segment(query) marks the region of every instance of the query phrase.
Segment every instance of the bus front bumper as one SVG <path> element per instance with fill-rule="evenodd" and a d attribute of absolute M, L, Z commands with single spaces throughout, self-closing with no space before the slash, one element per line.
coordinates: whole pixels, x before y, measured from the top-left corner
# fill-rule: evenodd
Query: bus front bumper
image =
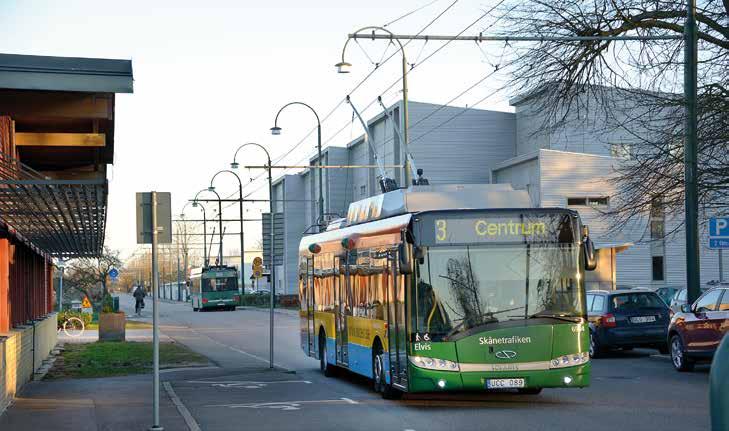
<path fill-rule="evenodd" d="M 510 379 L 521 378 L 525 379 L 525 388 L 552 388 L 585 387 L 589 386 L 591 370 L 591 365 L 589 363 L 582 365 L 557 369 L 534 371 L 477 372 L 454 372 L 429 370 L 409 365 L 410 379 L 409 392 L 466 391 L 487 391 L 487 379 Z"/>

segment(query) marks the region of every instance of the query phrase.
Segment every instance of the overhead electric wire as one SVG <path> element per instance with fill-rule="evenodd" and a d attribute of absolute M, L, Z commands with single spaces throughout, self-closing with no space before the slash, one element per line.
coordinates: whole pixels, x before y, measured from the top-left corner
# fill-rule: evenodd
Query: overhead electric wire
<path fill-rule="evenodd" d="M 380 63 L 348 92 L 350 96 L 361 87 L 374 73 L 378 68 L 386 63 L 399 52 L 396 50 L 389 56 Z M 419 35 L 430 27 L 456 4 L 460 0 L 454 0 L 445 8 L 422 28 L 415 34 Z M 275 163 L 289 155 L 305 141 L 317 128 L 313 128 L 296 144 L 284 154 L 271 163 Z M 323 123 L 343 104 L 346 99 L 341 99 L 339 103 L 324 116 L 320 122 Z M 347 122 L 343 127 L 325 141 L 323 145 L 327 144 L 342 132 L 351 122 Z M 363 113 L 377 102 L 376 98 L 363 108 L 361 112 Z M 260 178 L 265 174 L 263 172 L 255 177 L 247 184 L 243 186 L 244 188 Z M 261 185 L 249 193 L 248 196 L 260 190 L 265 185 Z M 400 81 L 399 79 L 386 90 L 379 93 L 381 94 L 386 91 Z M 470 25 L 459 34 L 459 35 L 466 31 L 476 23 Z M 395 22 L 409 14 L 406 14 L 387 25 Z M 412 40 L 407 40 L 403 46 L 407 46 Z M 435 3 L 436 0 L 425 6 Z M 424 63 L 430 56 L 423 60 Z M 477 23 L 483 16 L 476 21 Z"/>
<path fill-rule="evenodd" d="M 441 0 L 432 0 L 432 1 L 425 5 L 419 7 L 393 20 L 383 25 L 383 29 L 390 25 L 403 19 L 428 7 Z"/>
<path fill-rule="evenodd" d="M 369 73 L 349 91 L 350 95 L 361 87 L 374 73 L 379 67 L 384 64 L 397 54 L 399 50 L 396 50 Z M 317 128 L 312 128 L 307 134 L 285 153 L 274 159 L 271 164 L 277 163 L 293 153 Z M 471 28 L 506 1 L 502 0 L 495 5 L 458 33 L 455 37 L 460 36 Z M 454 0 L 442 11 L 420 30 L 417 35 L 421 34 L 431 26 L 441 17 L 455 5 L 460 0 Z M 408 73 L 431 58 L 451 43 L 453 39 L 447 41 L 428 55 L 420 62 L 412 64 Z M 338 104 L 325 115 L 319 123 L 323 123 L 331 117 L 342 104 L 344 104 L 345 99 L 341 99 Z M 350 120 L 345 125 L 327 139 L 323 144 L 328 144 L 350 125 Z M 264 171 L 251 179 L 248 183 L 243 185 L 243 188 L 249 187 L 266 173 Z M 484 80 L 493 73 L 493 72 L 448 102 L 449 103 L 461 96 Z M 400 77 L 387 87 L 380 94 L 387 92 L 403 79 Z M 265 183 L 248 192 L 244 197 L 250 196 L 263 188 Z M 377 102 L 377 97 L 363 108 L 361 112 L 365 112 Z M 444 108 L 447 105 L 443 105 L 435 111 L 429 114 L 428 117 L 432 116 L 436 112 Z M 294 164 L 297 164 L 311 157 L 308 154 Z M 388 25 L 393 23 L 402 18 L 415 12 L 414 11 L 388 24 Z M 413 39 L 407 41 L 403 44 L 403 48 L 409 44 Z M 436 2 L 436 0 L 421 8 L 424 8 Z M 229 209 L 234 203 L 224 206 Z M 229 197 L 233 197 L 237 193 L 233 192 Z M 288 169 L 280 174 L 286 175 Z M 420 121 L 409 127 L 410 128 L 420 123 Z M 420 135 L 418 139 L 423 136 L 425 135 Z"/>

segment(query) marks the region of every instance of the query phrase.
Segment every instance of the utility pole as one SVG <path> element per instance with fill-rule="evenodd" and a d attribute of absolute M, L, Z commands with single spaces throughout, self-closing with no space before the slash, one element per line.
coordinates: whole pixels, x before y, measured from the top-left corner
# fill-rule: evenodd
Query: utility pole
<path fill-rule="evenodd" d="M 697 38 L 696 11 L 696 0 L 687 0 L 687 15 L 684 32 L 685 41 L 684 72 L 685 110 L 686 117 L 684 158 L 685 170 L 685 208 L 687 291 L 687 300 L 690 305 L 700 296 L 700 271 L 698 220 L 697 149 L 698 145 L 697 128 L 697 53 L 698 49 Z"/>

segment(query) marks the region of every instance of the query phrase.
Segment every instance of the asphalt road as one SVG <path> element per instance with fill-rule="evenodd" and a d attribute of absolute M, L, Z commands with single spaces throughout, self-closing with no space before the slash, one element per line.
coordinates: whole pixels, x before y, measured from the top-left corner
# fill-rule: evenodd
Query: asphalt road
<path fill-rule="evenodd" d="M 520 395 L 509 393 L 447 394 L 409 396 L 397 401 L 386 401 L 371 391 L 367 380 L 345 372 L 328 379 L 318 371 L 318 361 L 306 357 L 299 347 L 298 332 L 298 317 L 291 313 L 275 313 L 275 363 L 280 369 L 268 370 L 268 313 L 258 310 L 194 313 L 187 304 L 161 303 L 162 331 L 170 337 L 209 357 L 220 368 L 164 373 L 168 396 L 178 397 L 180 409 L 203 430 L 417 430 L 612 430 L 709 430 L 708 387 L 708 367 L 699 367 L 694 373 L 676 373 L 668 361 L 650 356 L 658 352 L 648 351 L 618 352 L 607 358 L 594 360 L 592 385 L 585 389 L 546 389 L 538 396 Z M 145 310 L 145 317 L 152 313 L 149 305 Z"/>

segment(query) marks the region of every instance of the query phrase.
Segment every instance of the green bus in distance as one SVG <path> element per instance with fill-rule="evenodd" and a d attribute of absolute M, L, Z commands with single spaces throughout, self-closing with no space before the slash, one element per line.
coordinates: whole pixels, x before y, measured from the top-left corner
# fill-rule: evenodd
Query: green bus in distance
<path fill-rule="evenodd" d="M 211 267 L 197 268 L 192 269 L 190 275 L 190 299 L 193 311 L 214 310 L 225 310 L 234 311 L 236 307 L 240 302 L 240 296 L 238 286 L 238 272 L 235 267 L 225 266 L 209 266 Z"/>

